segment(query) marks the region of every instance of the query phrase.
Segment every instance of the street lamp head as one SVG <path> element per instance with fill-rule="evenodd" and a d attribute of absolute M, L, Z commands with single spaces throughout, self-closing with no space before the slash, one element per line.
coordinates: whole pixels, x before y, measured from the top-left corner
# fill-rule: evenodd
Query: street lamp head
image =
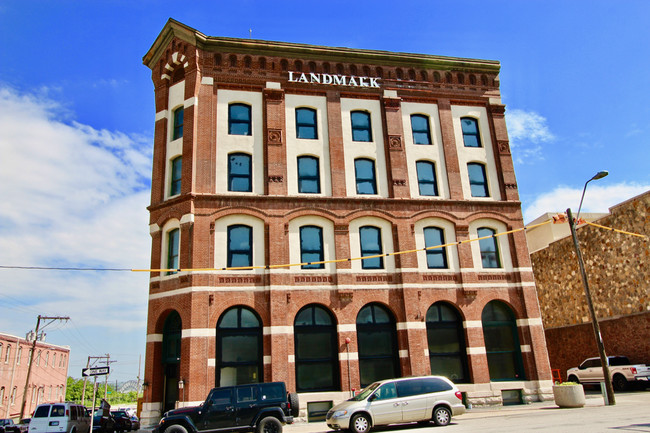
<path fill-rule="evenodd" d="M 602 170 L 604 171 L 600 171 L 589 180 L 597 180 L 605 177 L 608 176 L 609 172 L 606 170 Z"/>
<path fill-rule="evenodd" d="M 581 209 L 587 185 L 587 184 L 593 180 L 597 180 L 605 177 L 610 173 L 606 170 L 602 170 L 597 173 L 590 179 L 585 183 L 582 194 L 579 207 L 578 209 L 578 213 L 576 219 L 577 221 L 579 218 Z"/>

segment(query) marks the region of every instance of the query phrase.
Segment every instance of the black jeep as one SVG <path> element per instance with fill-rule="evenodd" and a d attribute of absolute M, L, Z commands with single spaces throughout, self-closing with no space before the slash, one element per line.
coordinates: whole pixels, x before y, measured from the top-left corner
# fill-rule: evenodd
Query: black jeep
<path fill-rule="evenodd" d="M 281 433 L 283 424 L 293 424 L 293 418 L 298 415 L 299 409 L 298 395 L 294 393 L 287 393 L 284 382 L 272 382 L 215 388 L 211 390 L 206 400 L 202 405 L 195 407 L 185 407 L 166 412 L 152 433 L 196 433 L 224 431 L 254 431 L 258 433 Z"/>

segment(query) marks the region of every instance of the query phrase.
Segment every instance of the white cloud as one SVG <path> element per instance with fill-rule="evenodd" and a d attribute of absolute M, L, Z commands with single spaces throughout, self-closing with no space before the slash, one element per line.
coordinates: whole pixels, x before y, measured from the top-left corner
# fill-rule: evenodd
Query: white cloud
<path fill-rule="evenodd" d="M 515 162 L 522 164 L 531 159 L 543 159 L 541 143 L 551 142 L 556 138 L 548 128 L 546 118 L 534 112 L 528 112 L 518 109 L 506 110 L 506 119 L 510 144 Z"/>
<path fill-rule="evenodd" d="M 3 200 L 0 209 L 0 265 L 113 268 L 149 268 L 150 237 L 148 231 L 148 211 L 151 165 L 151 140 L 146 137 L 96 129 L 91 126 L 66 121 L 71 113 L 55 101 L 42 95 L 24 94 L 0 85 L 0 184 Z M 141 343 L 146 332 L 148 274 L 127 272 L 74 272 L 0 269 L 0 330 L 21 336 L 32 327 L 38 314 L 70 316 L 81 329 L 84 341 L 94 341 L 101 352 L 123 351 L 132 346 L 135 353 L 142 353 Z M 73 356 L 93 355 L 72 344 Z M 71 344 L 53 340 L 54 344 Z M 119 339 L 111 349 L 110 343 Z"/>
<path fill-rule="evenodd" d="M 650 190 L 650 185 L 627 183 L 621 183 L 619 184 L 602 186 L 590 184 L 586 191 L 581 212 L 608 212 L 609 208 L 644 192 Z M 582 193 L 582 188 L 573 188 L 565 186 L 560 186 L 549 192 L 541 194 L 531 204 L 524 204 L 524 221 L 528 223 L 538 217 L 547 212 L 565 212 L 568 207 L 575 213 L 577 213 Z"/>

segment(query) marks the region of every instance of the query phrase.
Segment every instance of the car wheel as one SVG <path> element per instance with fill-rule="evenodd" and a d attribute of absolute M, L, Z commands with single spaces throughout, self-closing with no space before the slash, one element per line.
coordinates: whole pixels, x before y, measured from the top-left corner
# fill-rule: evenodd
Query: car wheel
<path fill-rule="evenodd" d="M 299 414 L 299 398 L 297 393 L 289 393 L 288 398 L 289 403 L 291 408 L 291 415 L 296 418 Z"/>
<path fill-rule="evenodd" d="M 613 386 L 614 390 L 619 391 L 623 391 L 627 389 L 628 385 L 628 383 L 625 377 L 619 374 L 616 374 L 613 378 Z"/>
<path fill-rule="evenodd" d="M 438 426 L 445 426 L 449 424 L 451 420 L 452 415 L 450 410 L 447 407 L 441 406 L 434 409 L 433 415 L 433 419 L 434 423 Z"/>
<path fill-rule="evenodd" d="M 256 429 L 256 433 L 282 433 L 282 425 L 280 421 L 274 417 L 270 416 L 262 419 L 258 424 Z"/>
<path fill-rule="evenodd" d="M 579 384 L 580 382 L 576 375 L 570 375 L 567 381 L 569 382 L 573 382 Z"/>
<path fill-rule="evenodd" d="M 181 425 L 176 424 L 168 427 L 163 431 L 166 433 L 188 433 L 186 428 L 185 427 Z"/>
<path fill-rule="evenodd" d="M 357 415 L 353 416 L 350 422 L 350 431 L 354 433 L 367 433 L 371 427 L 369 419 L 366 415 L 362 414 Z"/>

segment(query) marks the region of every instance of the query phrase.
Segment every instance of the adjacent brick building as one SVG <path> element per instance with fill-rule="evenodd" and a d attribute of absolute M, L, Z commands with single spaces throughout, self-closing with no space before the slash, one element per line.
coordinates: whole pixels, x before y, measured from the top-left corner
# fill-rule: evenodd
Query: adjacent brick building
<path fill-rule="evenodd" d="M 650 251 L 648 237 L 650 233 L 650 191 L 612 207 L 609 214 L 593 221 L 595 224 L 647 236 L 643 238 L 585 225 L 579 226 L 577 233 L 589 281 L 590 290 L 607 355 L 625 355 L 634 363 L 650 363 Z M 531 254 L 551 365 L 552 369 L 559 369 L 564 380 L 568 368 L 577 366 L 586 358 L 599 356 L 572 239 L 569 235 Z M 536 236 L 532 229 L 529 235 Z"/>
<path fill-rule="evenodd" d="M 36 341 L 34 360 L 27 392 L 27 397 L 25 409 L 25 417 L 29 417 L 38 404 L 46 402 L 60 402 L 65 400 L 70 347 L 50 344 L 43 341 Z M 0 333 L 0 418 L 12 418 L 17 420 L 20 415 L 28 369 L 33 345 L 33 341 L 7 334 Z"/>
<path fill-rule="evenodd" d="M 153 420 L 170 407 L 202 401 L 211 387 L 236 383 L 280 380 L 301 394 L 301 401 L 337 401 L 378 378 L 441 373 L 454 379 L 472 404 L 498 404 L 513 394 L 526 401 L 544 399 L 550 394 L 551 377 L 533 274 L 523 231 L 496 237 L 490 235 L 524 227 L 499 88 L 499 62 L 208 36 L 170 19 L 142 61 L 152 70 L 156 105 L 150 228 L 152 239 L 152 270 L 150 283 L 143 418 Z"/>

